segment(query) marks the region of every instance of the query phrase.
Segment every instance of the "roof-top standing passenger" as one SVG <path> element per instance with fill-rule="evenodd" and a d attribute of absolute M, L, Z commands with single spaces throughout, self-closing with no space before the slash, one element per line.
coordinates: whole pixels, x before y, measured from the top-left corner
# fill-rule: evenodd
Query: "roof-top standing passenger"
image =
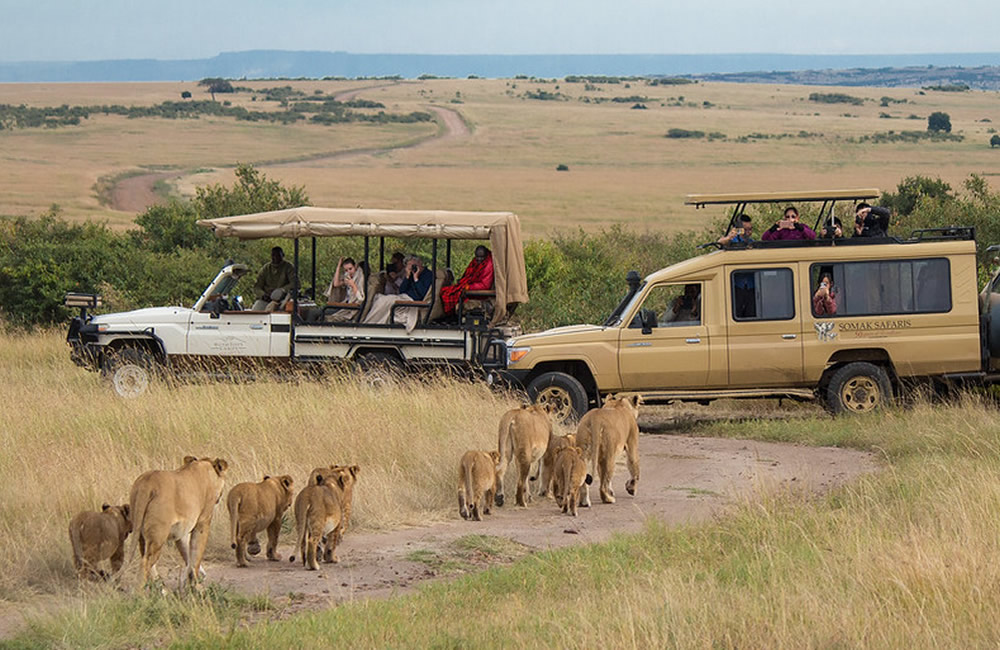
<path fill-rule="evenodd" d="M 814 240 L 817 234 L 809 227 L 799 222 L 799 211 L 793 206 L 789 206 L 785 208 L 783 218 L 774 224 L 771 228 L 764 232 L 761 240 L 770 241 Z"/>

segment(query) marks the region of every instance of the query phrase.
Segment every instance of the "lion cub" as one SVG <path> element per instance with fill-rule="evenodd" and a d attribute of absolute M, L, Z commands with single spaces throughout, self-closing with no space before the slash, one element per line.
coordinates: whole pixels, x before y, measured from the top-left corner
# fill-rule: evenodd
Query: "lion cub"
<path fill-rule="evenodd" d="M 123 564 L 124 554 L 124 542 L 132 530 L 129 505 L 112 506 L 103 503 L 102 512 L 85 511 L 78 514 L 70 521 L 68 529 L 72 548 L 74 565 L 80 578 L 106 578 L 112 575 L 96 568 L 101 561 L 110 560 L 111 574 L 117 573 Z"/>
<path fill-rule="evenodd" d="M 562 512 L 577 517 L 577 506 L 580 496 L 580 491 L 584 484 L 588 485 L 592 484 L 592 476 L 586 472 L 586 463 L 581 449 L 576 446 L 564 446 L 557 453 L 555 461 L 553 482 L 556 501 L 562 508 Z"/>
<path fill-rule="evenodd" d="M 258 533 L 266 529 L 268 540 L 266 559 L 273 561 L 281 560 L 276 551 L 284 514 L 291 504 L 293 480 L 291 476 L 285 475 L 280 477 L 265 476 L 260 483 L 245 482 L 234 486 L 228 494 L 227 503 L 231 525 L 231 547 L 235 549 L 237 566 L 242 567 L 248 566 L 247 559 L 248 543 L 251 543 L 250 553 L 255 555 L 253 547 Z M 259 553 L 259 544 L 255 546 Z"/>
<path fill-rule="evenodd" d="M 334 550 L 342 538 L 346 523 L 345 504 L 353 493 L 353 485 L 359 468 L 355 466 L 333 466 L 314 470 L 312 481 L 297 495 L 294 505 L 297 534 L 297 547 L 304 565 L 310 570 L 319 570 L 318 556 L 320 543 L 325 545 L 323 556 L 326 562 L 340 562 Z M 295 562 L 294 553 L 288 560 Z"/>
<path fill-rule="evenodd" d="M 562 436 L 551 436 L 542 459 L 541 484 L 539 497 L 547 497 L 552 493 L 554 474 L 554 470 L 556 457 L 559 451 L 566 447 L 576 445 L 576 438 L 575 434 L 569 434 Z"/>
<path fill-rule="evenodd" d="M 459 512 L 463 519 L 471 518 L 476 521 L 482 521 L 482 514 L 490 514 L 494 495 L 497 465 L 500 461 L 500 454 L 496 451 L 488 452 L 469 450 L 461 458 L 458 477 L 458 490 Z"/>

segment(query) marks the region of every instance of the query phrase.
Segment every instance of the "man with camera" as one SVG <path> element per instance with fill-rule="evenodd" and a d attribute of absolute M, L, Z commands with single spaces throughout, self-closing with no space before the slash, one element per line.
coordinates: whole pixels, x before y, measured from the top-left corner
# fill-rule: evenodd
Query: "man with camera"
<path fill-rule="evenodd" d="M 362 321 L 367 324 L 389 324 L 393 312 L 392 308 L 397 302 L 406 301 L 422 302 L 427 295 L 433 282 L 433 272 L 424 266 L 422 259 L 416 256 L 410 256 L 404 262 L 403 266 L 405 277 L 400 286 L 400 292 L 396 295 L 379 294 L 374 297 L 368 313 Z M 411 331 L 416 325 L 419 315 L 419 308 L 407 306 L 395 309 L 396 322 L 402 322 L 406 327 L 407 331 Z"/>
<path fill-rule="evenodd" d="M 855 208 L 856 213 L 855 230 L 853 237 L 886 237 L 887 235 L 890 217 L 890 213 L 888 209 L 880 206 L 871 207 L 868 203 L 862 202 L 857 204 Z"/>
<path fill-rule="evenodd" d="M 745 214 L 740 214 L 736 220 L 736 227 L 731 228 L 729 233 L 718 239 L 718 243 L 728 246 L 745 245 L 753 242 L 751 217 Z"/>

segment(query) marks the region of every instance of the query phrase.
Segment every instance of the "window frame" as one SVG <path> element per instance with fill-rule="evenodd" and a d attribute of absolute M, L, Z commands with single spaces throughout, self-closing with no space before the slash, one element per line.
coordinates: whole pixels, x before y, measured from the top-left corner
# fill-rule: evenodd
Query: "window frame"
<path fill-rule="evenodd" d="M 789 266 L 779 267 L 768 266 L 770 267 L 754 267 L 740 268 L 731 270 L 728 284 L 730 297 L 729 303 L 731 312 L 730 317 L 734 322 L 741 323 L 770 322 L 783 322 L 797 320 L 797 310 L 795 296 L 795 269 Z M 791 315 L 782 318 L 752 317 L 736 317 L 736 310 L 735 273 L 754 273 L 755 295 L 759 292 L 759 278 L 758 274 L 767 271 L 786 271 L 789 277 L 788 288 L 791 293 L 789 303 L 791 307 Z"/>
<path fill-rule="evenodd" d="M 847 260 L 824 262 L 815 262 L 810 264 L 808 273 L 809 285 L 809 312 L 813 318 L 817 318 L 825 320 L 839 318 L 861 318 L 891 316 L 901 316 L 950 313 L 954 308 L 952 285 L 952 271 L 950 258 L 946 256 L 941 257 Z M 813 309 L 812 298 L 815 292 L 812 286 L 814 273 L 825 267 L 829 268 L 854 264 L 867 264 L 906 263 L 944 261 L 947 269 L 947 308 L 940 310 L 916 310 L 916 298 L 917 282 L 915 273 L 910 274 L 913 290 L 913 299 L 914 309 L 910 311 L 898 311 L 851 313 L 842 313 L 844 306 L 838 301 L 837 314 L 816 314 Z"/>

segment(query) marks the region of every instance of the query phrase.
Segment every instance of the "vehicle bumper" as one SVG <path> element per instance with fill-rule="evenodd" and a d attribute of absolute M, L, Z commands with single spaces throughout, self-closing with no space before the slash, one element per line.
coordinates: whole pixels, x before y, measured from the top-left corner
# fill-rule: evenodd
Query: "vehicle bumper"
<path fill-rule="evenodd" d="M 494 371 L 498 378 L 504 383 L 519 387 L 524 388 L 526 384 L 526 380 L 530 372 L 528 369 L 514 369 L 505 368 Z"/>
<path fill-rule="evenodd" d="M 80 317 L 72 319 L 66 340 L 71 349 L 70 358 L 77 365 L 92 370 L 99 369 L 102 350 L 102 346 L 98 344 L 97 326 L 84 322 Z"/>

